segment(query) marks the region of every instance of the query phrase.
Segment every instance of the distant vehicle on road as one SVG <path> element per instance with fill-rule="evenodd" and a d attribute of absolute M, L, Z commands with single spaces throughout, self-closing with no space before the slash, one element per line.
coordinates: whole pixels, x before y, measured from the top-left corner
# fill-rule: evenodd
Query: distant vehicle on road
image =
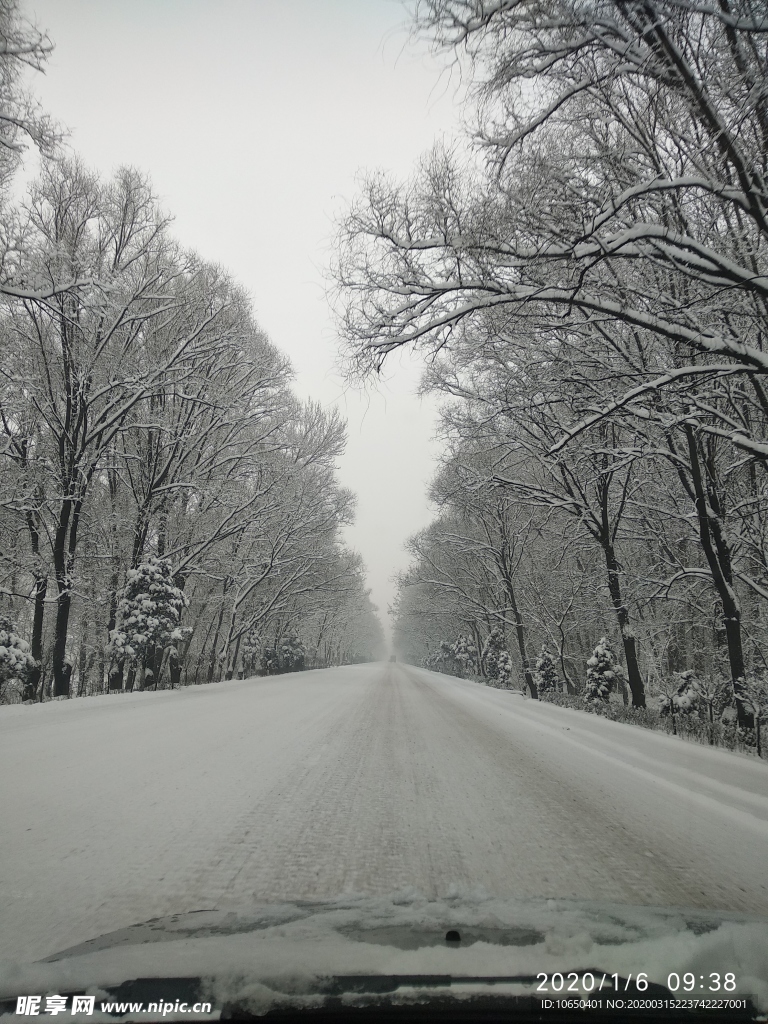
<path fill-rule="evenodd" d="M 396 655 L 392 654 L 389 659 L 390 662 L 395 662 L 398 660 L 397 659 Z"/>

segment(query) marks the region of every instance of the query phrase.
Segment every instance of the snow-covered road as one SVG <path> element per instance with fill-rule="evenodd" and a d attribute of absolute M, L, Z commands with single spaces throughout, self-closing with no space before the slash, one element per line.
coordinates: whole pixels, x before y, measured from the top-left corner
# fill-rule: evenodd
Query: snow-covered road
<path fill-rule="evenodd" d="M 344 893 L 381 894 L 414 887 L 430 898 L 471 891 L 503 896 L 548 896 L 768 913 L 768 764 L 410 667 L 389 664 L 361 666 L 161 692 L 0 708 L 0 958 L 27 960 L 43 957 L 107 931 L 169 913 L 276 899 L 329 899 Z"/>

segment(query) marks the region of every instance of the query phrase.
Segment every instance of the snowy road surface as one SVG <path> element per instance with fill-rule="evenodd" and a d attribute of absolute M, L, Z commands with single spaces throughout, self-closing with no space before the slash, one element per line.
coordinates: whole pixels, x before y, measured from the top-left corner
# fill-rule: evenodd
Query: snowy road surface
<path fill-rule="evenodd" d="M 0 958 L 37 959 L 116 928 L 179 911 L 281 899 L 328 899 L 344 893 L 381 894 L 414 887 L 428 897 L 480 891 L 499 896 L 545 896 L 768 913 L 768 764 L 522 698 L 518 695 L 396 664 L 360 666 L 152 693 L 0 708 Z"/>

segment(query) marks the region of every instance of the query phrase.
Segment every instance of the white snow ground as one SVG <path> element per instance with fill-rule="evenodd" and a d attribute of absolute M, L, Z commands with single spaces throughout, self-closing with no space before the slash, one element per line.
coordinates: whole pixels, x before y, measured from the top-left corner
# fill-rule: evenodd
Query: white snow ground
<path fill-rule="evenodd" d="M 360 666 L 183 689 L 0 708 L 0 959 L 28 963 L 112 930 L 172 913 L 292 900 L 384 895 L 408 889 L 433 900 L 460 893 L 506 900 L 540 896 L 650 906 L 678 906 L 768 914 L 768 766 L 764 763 L 421 670 L 395 664 Z"/>

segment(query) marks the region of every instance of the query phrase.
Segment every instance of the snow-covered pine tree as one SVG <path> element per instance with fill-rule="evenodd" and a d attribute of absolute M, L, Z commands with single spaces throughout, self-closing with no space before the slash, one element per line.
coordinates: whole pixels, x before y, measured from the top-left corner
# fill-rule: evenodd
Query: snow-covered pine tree
<path fill-rule="evenodd" d="M 304 669 L 305 663 L 305 649 L 303 644 L 296 634 L 288 634 L 282 641 L 280 649 L 280 670 L 283 672 L 300 671 Z"/>
<path fill-rule="evenodd" d="M 180 623 L 181 614 L 188 601 L 183 592 L 174 585 L 171 565 L 169 559 L 152 557 L 127 572 L 126 583 L 119 603 L 116 628 L 110 633 L 110 649 L 115 658 L 123 658 L 136 669 L 136 688 L 143 689 L 146 670 L 150 668 L 149 659 L 157 650 L 164 651 L 185 638 Z"/>
<path fill-rule="evenodd" d="M 593 654 L 587 662 L 587 671 L 584 698 L 585 703 L 607 703 L 611 692 L 616 688 L 618 669 L 615 662 L 615 656 L 609 641 L 606 637 L 602 637 L 594 650 Z"/>
<path fill-rule="evenodd" d="M 439 672 L 446 672 L 451 673 L 453 670 L 453 662 L 454 652 L 452 646 L 446 642 L 441 642 L 439 651 L 438 668 Z"/>
<path fill-rule="evenodd" d="M 562 685 L 557 673 L 553 657 L 546 647 L 543 647 L 536 662 L 534 679 L 539 693 L 546 692 L 558 692 L 562 689 Z"/>
<path fill-rule="evenodd" d="M 261 669 L 262 675 L 271 675 L 279 672 L 279 667 L 277 654 L 274 647 L 264 647 L 261 652 Z"/>
<path fill-rule="evenodd" d="M 246 677 L 253 674 L 259 661 L 259 656 L 261 652 L 261 637 L 257 629 L 252 629 L 248 631 L 243 640 L 242 649 L 242 657 L 243 673 Z"/>
<path fill-rule="evenodd" d="M 498 674 L 497 676 L 500 686 L 507 687 L 510 685 L 514 672 L 514 667 L 511 655 L 507 650 L 502 650 L 498 652 Z"/>
<path fill-rule="evenodd" d="M 23 697 L 24 683 L 35 662 L 31 655 L 29 645 L 18 633 L 14 622 L 7 615 L 0 614 L 0 703 L 14 703 Z"/>
<path fill-rule="evenodd" d="M 502 632 L 499 628 L 492 629 L 487 638 L 483 649 L 482 658 L 486 676 L 490 679 L 497 680 L 499 676 L 499 654 L 504 648 L 504 638 Z"/>
<path fill-rule="evenodd" d="M 678 674 L 679 681 L 678 690 L 675 701 L 676 711 L 682 714 L 697 715 L 701 704 L 700 697 L 699 682 L 693 671 L 687 670 Z"/>
<path fill-rule="evenodd" d="M 705 702 L 701 699 L 700 684 L 693 671 L 687 670 L 679 673 L 674 673 L 671 678 L 661 680 L 657 684 L 657 698 L 659 710 L 662 715 L 675 714 L 697 714 L 700 707 Z"/>
<path fill-rule="evenodd" d="M 474 643 L 463 634 L 458 636 L 453 646 L 453 654 L 455 665 L 455 670 L 459 676 L 464 677 L 471 673 L 475 663 L 477 654 L 477 649 Z"/>

